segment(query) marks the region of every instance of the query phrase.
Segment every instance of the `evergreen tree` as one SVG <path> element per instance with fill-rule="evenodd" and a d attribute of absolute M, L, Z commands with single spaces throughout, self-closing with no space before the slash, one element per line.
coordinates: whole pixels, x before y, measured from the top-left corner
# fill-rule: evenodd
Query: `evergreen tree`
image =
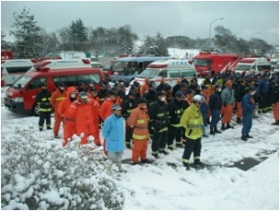
<path fill-rule="evenodd" d="M 168 56 L 167 44 L 166 43 L 164 39 L 160 33 L 157 33 L 154 37 L 150 36 L 149 35 L 145 37 L 144 43 L 140 46 L 139 53 L 139 54 L 144 55 L 162 56 Z"/>
<path fill-rule="evenodd" d="M 15 58 L 32 58 L 41 56 L 40 53 L 40 45 L 42 42 L 42 38 L 40 35 L 40 28 L 41 27 L 37 26 L 37 22 L 35 19 L 34 15 L 30 14 L 30 10 L 25 8 L 24 7 L 22 11 L 14 12 L 13 14 L 15 21 L 13 25 L 11 26 L 15 29 L 10 31 L 10 35 L 14 35 L 15 39 L 16 40 L 14 45 L 16 50 L 14 53 L 15 54 Z"/>

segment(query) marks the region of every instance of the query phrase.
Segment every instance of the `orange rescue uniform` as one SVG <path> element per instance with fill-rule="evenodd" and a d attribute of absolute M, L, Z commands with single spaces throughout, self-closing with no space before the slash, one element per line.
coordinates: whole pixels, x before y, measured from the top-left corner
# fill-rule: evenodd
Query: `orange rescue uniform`
<path fill-rule="evenodd" d="M 147 109 L 141 109 L 139 105 L 138 107 L 133 110 L 130 116 L 127 120 L 127 123 L 129 127 L 133 128 L 133 134 L 132 136 L 134 145 L 132 149 L 132 160 L 135 164 L 139 162 L 139 156 L 141 160 L 142 161 L 146 160 L 147 149 L 149 136 L 149 132 L 148 127 L 149 117 L 147 113 Z"/>
<path fill-rule="evenodd" d="M 50 101 L 50 103 L 53 107 L 55 111 L 54 114 L 54 118 L 55 120 L 53 130 L 55 136 L 57 136 L 59 131 L 60 125 L 62 121 L 62 116 L 59 114 L 58 109 L 59 105 L 63 99 L 65 99 L 67 95 L 65 91 L 64 90 L 62 91 L 58 89 L 56 91 L 52 93 Z"/>
<path fill-rule="evenodd" d="M 69 87 L 67 90 L 67 96 L 64 100 L 63 99 L 59 105 L 58 109 L 57 109 L 60 116 L 62 116 L 63 120 L 63 147 L 66 146 L 68 141 L 71 140 L 72 136 L 76 133 L 75 123 L 75 119 L 74 115 L 71 115 L 68 110 L 69 110 L 70 106 L 72 103 L 70 100 L 70 94 L 76 91 L 75 87 Z"/>

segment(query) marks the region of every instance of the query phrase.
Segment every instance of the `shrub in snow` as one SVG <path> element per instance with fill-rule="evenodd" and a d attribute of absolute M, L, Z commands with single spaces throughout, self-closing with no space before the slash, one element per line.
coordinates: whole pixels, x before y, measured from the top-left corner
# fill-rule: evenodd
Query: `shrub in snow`
<path fill-rule="evenodd" d="M 124 202 L 124 195 L 117 184 L 118 182 L 114 176 L 109 175 L 104 171 L 106 162 L 101 153 L 95 149 L 90 151 L 89 147 L 95 147 L 91 144 L 88 146 L 78 147 L 80 137 L 76 137 L 66 148 L 62 148 L 61 145 L 51 141 L 43 143 L 35 135 L 26 130 L 22 130 L 18 129 L 10 140 L 2 141 L 2 149 L 1 170 L 2 174 L 1 181 L 1 209 L 49 209 L 53 210 L 62 209 L 121 209 Z"/>

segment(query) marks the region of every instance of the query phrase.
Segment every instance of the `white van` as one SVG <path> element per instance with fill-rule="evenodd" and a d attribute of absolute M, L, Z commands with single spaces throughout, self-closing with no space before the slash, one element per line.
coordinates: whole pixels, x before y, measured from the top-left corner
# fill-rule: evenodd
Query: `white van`
<path fill-rule="evenodd" d="M 7 60 L 1 61 L 1 81 L 3 81 L 5 85 L 10 85 L 23 74 L 28 71 L 31 67 L 33 67 L 37 60 L 33 59 L 16 59 L 14 60 Z"/>
<path fill-rule="evenodd" d="M 242 58 L 236 65 L 233 69 L 236 72 L 234 73 L 238 73 L 242 74 L 245 70 L 246 74 L 250 74 L 254 72 L 256 73 L 260 72 L 264 72 L 265 70 L 270 71 L 271 71 L 271 64 L 269 59 L 262 57 L 258 58 Z"/>
<path fill-rule="evenodd" d="M 152 63 L 148 65 L 146 69 L 131 82 L 132 85 L 135 80 L 140 83 L 140 85 L 144 84 L 145 77 L 146 78 L 148 78 L 156 83 L 158 86 L 162 78 L 164 78 L 165 82 L 172 86 L 176 84 L 178 79 L 186 78 L 187 80 L 194 78 L 192 77 L 197 77 L 197 73 L 195 69 L 195 67 L 190 60 L 177 60 L 171 59 L 173 60 L 157 61 Z"/>

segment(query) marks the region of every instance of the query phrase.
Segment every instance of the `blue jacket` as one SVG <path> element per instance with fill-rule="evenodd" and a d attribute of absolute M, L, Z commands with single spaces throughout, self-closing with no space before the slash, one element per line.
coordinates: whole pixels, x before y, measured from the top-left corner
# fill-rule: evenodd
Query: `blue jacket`
<path fill-rule="evenodd" d="M 247 94 L 242 98 L 242 102 L 241 104 L 243 112 L 243 114 L 246 114 L 253 113 L 254 109 L 255 109 L 255 105 L 252 102 L 254 98 L 253 97 L 253 96 L 248 93 L 249 94 Z"/>
<path fill-rule="evenodd" d="M 111 114 L 105 121 L 103 126 L 102 129 L 102 134 L 103 136 L 106 140 L 106 150 L 110 152 L 120 152 L 124 150 L 125 148 L 125 121 L 123 117 L 118 118 L 115 114 Z"/>
<path fill-rule="evenodd" d="M 267 94 L 269 90 L 269 86 L 267 81 L 263 79 L 261 79 L 259 83 L 259 90 L 261 94 Z"/>

